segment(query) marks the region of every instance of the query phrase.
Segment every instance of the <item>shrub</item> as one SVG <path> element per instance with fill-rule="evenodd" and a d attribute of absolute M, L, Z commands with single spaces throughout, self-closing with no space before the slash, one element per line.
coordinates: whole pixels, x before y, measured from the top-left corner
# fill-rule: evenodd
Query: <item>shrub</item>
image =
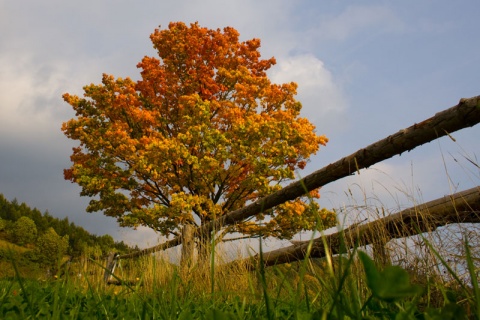
<path fill-rule="evenodd" d="M 39 262 L 43 265 L 51 267 L 57 266 L 63 256 L 67 251 L 69 243 L 68 242 L 68 236 L 64 236 L 62 237 L 57 234 L 53 228 L 49 228 L 46 232 L 38 237 L 35 250 L 34 252 L 37 256 Z"/>
<path fill-rule="evenodd" d="M 15 243 L 23 246 L 34 242 L 37 236 L 37 229 L 34 221 L 26 216 L 23 216 L 16 221 L 13 226 L 13 232 L 12 236 Z"/>

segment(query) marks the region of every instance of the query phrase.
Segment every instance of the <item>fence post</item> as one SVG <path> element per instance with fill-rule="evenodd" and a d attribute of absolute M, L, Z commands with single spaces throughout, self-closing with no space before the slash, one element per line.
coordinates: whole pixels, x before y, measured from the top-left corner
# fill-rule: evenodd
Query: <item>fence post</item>
<path fill-rule="evenodd" d="M 182 269 L 189 269 L 191 266 L 193 261 L 194 247 L 194 237 L 195 229 L 193 225 L 188 224 L 184 226 L 182 233 L 182 239 L 181 260 L 180 265 Z"/>
<path fill-rule="evenodd" d="M 105 271 L 104 274 L 104 282 L 107 283 L 111 277 L 115 269 L 117 261 L 118 253 L 112 252 L 108 255 Z"/>

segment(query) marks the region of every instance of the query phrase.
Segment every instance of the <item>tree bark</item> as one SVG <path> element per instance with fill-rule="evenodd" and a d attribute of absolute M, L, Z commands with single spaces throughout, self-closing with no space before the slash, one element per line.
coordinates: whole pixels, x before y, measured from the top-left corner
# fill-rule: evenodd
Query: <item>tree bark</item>
<path fill-rule="evenodd" d="M 428 231 L 433 231 L 440 226 L 450 223 L 480 223 L 480 186 L 449 196 L 443 197 L 399 212 L 369 223 L 358 225 L 354 225 L 340 232 L 324 236 L 313 240 L 310 258 L 322 258 L 326 256 L 325 244 L 332 254 L 340 253 L 341 241 L 344 240 L 344 246 L 348 249 L 358 246 L 373 244 L 379 245 L 379 237 L 391 239 L 405 237 Z M 285 248 L 263 253 L 263 260 L 266 266 L 304 260 L 310 241 L 302 241 Z M 246 264 L 250 269 L 254 268 L 259 257 L 258 253 L 251 258 L 245 259 L 237 263 Z M 384 233 L 379 235 L 379 230 Z"/>
<path fill-rule="evenodd" d="M 184 226 L 182 234 L 182 241 L 181 260 L 180 265 L 182 269 L 187 270 L 192 267 L 194 252 L 195 244 L 194 239 L 194 235 L 195 229 L 193 225 L 188 224 Z"/>
<path fill-rule="evenodd" d="M 121 255 L 117 258 L 120 259 L 126 259 L 138 257 L 150 254 L 159 251 L 165 250 L 179 245 L 183 243 L 181 237 L 175 237 L 174 239 L 170 240 L 158 245 L 135 252 L 127 254 Z"/>

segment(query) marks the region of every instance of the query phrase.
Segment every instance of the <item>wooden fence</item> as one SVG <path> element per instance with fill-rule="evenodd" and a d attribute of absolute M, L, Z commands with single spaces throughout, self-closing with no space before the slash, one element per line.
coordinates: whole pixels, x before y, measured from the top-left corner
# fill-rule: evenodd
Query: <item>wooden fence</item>
<path fill-rule="evenodd" d="M 352 174 L 379 162 L 413 149 L 421 145 L 464 128 L 474 126 L 480 122 L 480 95 L 466 99 L 461 99 L 457 105 L 436 114 L 430 118 L 399 131 L 327 166 L 316 171 L 270 195 L 260 199 L 240 209 L 228 213 L 214 221 L 190 231 L 195 234 L 204 234 L 241 221 L 259 214 L 263 210 L 267 210 L 287 201 L 296 199 L 310 191 Z M 115 261 L 119 259 L 127 259 L 141 256 L 180 245 L 184 237 L 177 237 L 159 245 L 125 255 L 116 255 L 112 254 L 109 258 L 110 264 L 106 270 L 105 278 L 107 281 L 115 265 Z M 302 259 L 305 244 L 297 245 L 274 252 L 270 253 L 267 263 L 271 264 L 292 261 L 291 259 Z M 477 218 L 478 208 L 470 205 Z M 331 245 L 335 246 L 333 236 Z M 363 228 L 355 230 L 363 232 Z M 392 219 L 390 216 L 384 219 Z"/>
<path fill-rule="evenodd" d="M 297 241 L 291 246 L 264 253 L 262 258 L 265 266 L 292 262 L 304 259 L 307 253 L 307 249 L 311 245 L 309 258 L 322 258 L 326 256 L 327 250 L 332 254 L 343 253 L 340 251 L 350 249 L 356 246 L 365 246 L 371 244 L 378 247 L 373 249 L 378 253 L 382 253 L 386 238 L 393 239 L 406 237 L 428 231 L 432 231 L 441 226 L 451 223 L 480 223 L 480 185 L 473 188 L 406 209 L 402 211 L 368 223 L 360 224 L 355 224 L 345 229 L 335 233 L 323 236 L 312 241 Z M 259 254 L 240 262 L 248 268 L 253 268 L 259 259 Z"/>

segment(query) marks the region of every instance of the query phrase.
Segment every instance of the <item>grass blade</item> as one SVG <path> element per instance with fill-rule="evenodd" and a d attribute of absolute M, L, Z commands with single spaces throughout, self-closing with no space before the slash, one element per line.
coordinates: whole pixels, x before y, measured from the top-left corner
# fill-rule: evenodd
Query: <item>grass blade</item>
<path fill-rule="evenodd" d="M 468 268 L 474 296 L 475 302 L 475 306 L 477 319 L 480 319 L 480 290 L 479 290 L 477 274 L 474 266 L 469 244 L 468 239 L 469 238 L 465 237 L 465 244 L 466 260 Z"/>

